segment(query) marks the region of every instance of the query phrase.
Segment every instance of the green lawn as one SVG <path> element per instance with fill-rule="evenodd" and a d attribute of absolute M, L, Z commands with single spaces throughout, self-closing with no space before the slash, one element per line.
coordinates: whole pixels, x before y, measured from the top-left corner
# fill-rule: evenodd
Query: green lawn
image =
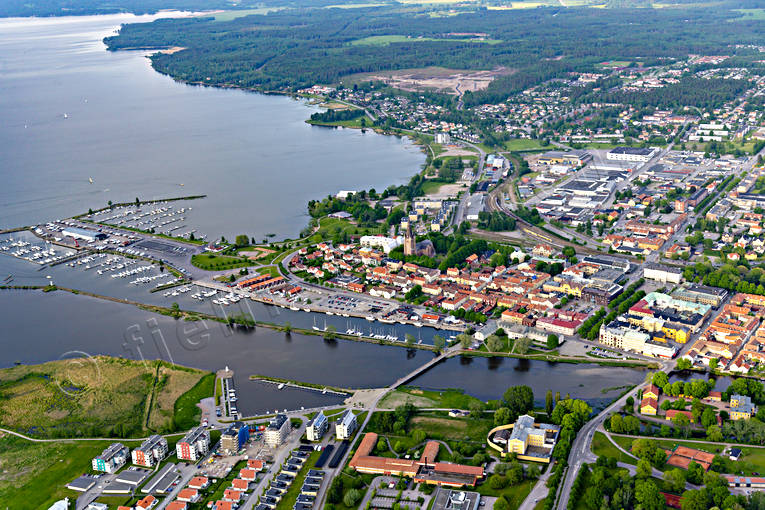
<path fill-rule="evenodd" d="M 203 377 L 188 391 L 179 397 L 175 403 L 174 408 L 174 419 L 176 426 L 180 429 L 189 429 L 200 424 L 201 411 L 197 404 L 201 399 L 213 396 L 215 392 L 214 388 L 216 377 L 215 373 L 209 373 Z"/>
<path fill-rule="evenodd" d="M 494 490 L 489 487 L 487 483 L 483 483 L 476 488 L 477 492 L 484 496 L 489 496 L 498 497 L 504 495 L 508 502 L 510 509 L 515 509 L 519 507 L 531 491 L 536 483 L 536 480 L 525 480 L 517 485 L 498 490 Z"/>
<path fill-rule="evenodd" d="M 539 140 L 533 139 L 514 139 L 506 142 L 504 144 L 505 149 L 509 151 L 522 151 L 545 150 L 552 147 L 548 146 L 544 147 Z"/>
<path fill-rule="evenodd" d="M 262 275 L 265 274 L 269 275 L 273 277 L 279 276 L 279 272 L 277 267 L 273 266 L 269 266 L 267 267 L 259 268 L 257 269 L 257 273 Z"/>
<path fill-rule="evenodd" d="M 349 235 L 360 235 L 384 233 L 385 230 L 382 226 L 369 228 L 362 228 L 349 221 L 337 218 L 324 217 L 320 219 L 320 229 L 310 237 L 309 241 L 313 243 L 321 242 L 332 236 L 345 232 Z"/>
<path fill-rule="evenodd" d="M 742 472 L 746 475 L 750 475 L 754 472 L 765 473 L 765 448 L 744 447 L 741 447 L 742 454 L 738 461 L 730 461 L 727 456 L 723 457 L 726 465 L 726 471 L 733 473 L 737 473 Z M 708 452 L 714 454 L 720 454 L 725 447 L 724 444 L 707 442 L 700 443 L 671 439 L 649 438 L 655 440 L 661 447 L 670 450 L 678 446 L 684 446 Z M 634 438 L 612 435 L 613 439 L 626 450 L 629 452 Z"/>
<path fill-rule="evenodd" d="M 446 184 L 445 182 L 441 182 L 432 180 L 426 180 L 422 185 L 422 191 L 424 195 L 436 194 L 442 186 Z"/>
<path fill-rule="evenodd" d="M 308 459 L 283 497 L 276 507 L 276 510 L 290 510 L 294 507 L 297 497 L 300 495 L 302 486 L 308 471 L 314 467 L 321 453 L 313 450 L 308 458 Z"/>
<path fill-rule="evenodd" d="M 365 116 L 363 116 L 358 118 L 350 120 L 340 121 L 327 122 L 308 120 L 306 122 L 312 125 L 334 127 L 361 128 L 366 127 L 370 127 L 371 121 Z M 362 120 L 365 122 L 362 125 Z"/>
<path fill-rule="evenodd" d="M 734 9 L 734 11 L 741 13 L 741 17 L 728 19 L 728 21 L 760 21 L 765 20 L 765 8 L 753 8 L 751 9 Z"/>
<path fill-rule="evenodd" d="M 599 456 L 606 456 L 616 458 L 618 462 L 622 462 L 635 465 L 637 460 L 623 453 L 611 443 L 604 433 L 600 432 L 596 432 L 593 438 L 592 445 L 592 452 Z"/>
<path fill-rule="evenodd" d="M 427 390 L 411 387 L 404 387 L 391 392 L 381 401 L 380 406 L 386 408 L 394 408 L 406 401 L 410 401 L 419 407 L 449 408 L 462 409 L 468 409 L 471 402 L 481 402 L 480 400 L 464 393 L 464 391 L 457 389 L 448 389 L 440 391 Z"/>
<path fill-rule="evenodd" d="M 252 261 L 238 257 L 229 256 L 210 253 L 193 255 L 191 261 L 194 266 L 207 271 L 216 271 L 232 269 L 253 265 Z"/>
<path fill-rule="evenodd" d="M 2 461 L 2 472 L 0 472 L 0 500 L 2 506 L 13 509 L 32 508 L 47 508 L 55 502 L 68 496 L 73 502 L 80 493 L 65 488 L 64 485 L 82 474 L 91 472 L 91 460 L 113 441 L 74 442 L 66 441 L 54 443 L 35 443 L 11 436 L 5 436 L 0 439 L 0 457 Z M 122 441 L 127 447 L 138 447 L 138 442 Z"/>
<path fill-rule="evenodd" d="M 281 10 L 284 8 L 282 7 L 263 7 L 263 8 L 235 10 L 219 12 L 213 15 L 215 21 L 230 21 L 237 18 L 252 15 L 262 15 Z"/>
<path fill-rule="evenodd" d="M 381 35 L 377 36 L 371 36 L 349 42 L 350 46 L 386 46 L 392 43 L 413 42 L 427 42 L 434 41 L 457 42 L 470 42 L 492 44 L 499 44 L 502 40 L 490 39 L 464 38 L 440 38 L 418 37 L 410 37 L 403 35 Z"/>

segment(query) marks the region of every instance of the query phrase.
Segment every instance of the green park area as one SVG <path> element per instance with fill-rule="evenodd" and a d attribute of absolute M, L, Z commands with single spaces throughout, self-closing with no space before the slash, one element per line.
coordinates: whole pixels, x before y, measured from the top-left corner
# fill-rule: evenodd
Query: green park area
<path fill-rule="evenodd" d="M 360 227 L 350 221 L 337 218 L 332 218 L 327 217 L 319 219 L 319 229 L 309 237 L 308 241 L 312 243 L 316 243 L 324 241 L 329 238 L 343 236 L 379 234 L 384 233 L 384 227 Z"/>
<path fill-rule="evenodd" d="M 191 262 L 194 266 L 207 271 L 218 271 L 234 269 L 253 265 L 253 262 L 246 258 L 210 253 L 205 253 L 201 254 L 197 254 L 192 256 Z"/>
<path fill-rule="evenodd" d="M 594 453 L 600 457 L 613 457 L 619 462 L 636 465 L 637 460 L 622 452 L 609 440 L 603 432 L 596 432 L 593 437 L 591 449 L 593 453 Z"/>
<path fill-rule="evenodd" d="M 479 399 L 466 394 L 460 389 L 450 389 L 439 391 L 427 390 L 411 387 L 402 387 L 393 391 L 386 395 L 379 405 L 382 408 L 392 409 L 408 403 L 416 407 L 425 408 L 440 408 L 469 409 L 471 403 L 482 403 Z"/>
<path fill-rule="evenodd" d="M 761 448 L 744 446 L 738 447 L 743 451 L 738 461 L 731 461 L 728 456 L 722 454 L 726 447 L 724 443 L 686 441 L 671 439 L 663 439 L 645 438 L 655 442 L 657 446 L 666 450 L 672 450 L 678 446 L 683 446 L 703 451 L 721 456 L 723 471 L 730 474 L 742 474 L 751 476 L 754 472 L 765 473 L 765 448 Z M 612 438 L 624 449 L 630 452 L 634 441 L 639 438 L 620 436 L 613 434 Z"/>
<path fill-rule="evenodd" d="M 519 139 L 514 139 L 504 142 L 503 145 L 506 150 L 515 152 L 532 151 L 545 150 L 553 148 L 548 144 L 547 146 L 543 145 L 541 141 L 536 139 L 529 139 L 517 138 Z"/>

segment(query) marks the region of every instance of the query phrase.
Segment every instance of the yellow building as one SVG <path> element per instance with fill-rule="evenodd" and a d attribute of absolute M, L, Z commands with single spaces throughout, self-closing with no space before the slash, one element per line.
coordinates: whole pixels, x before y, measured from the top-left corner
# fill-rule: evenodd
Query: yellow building
<path fill-rule="evenodd" d="M 658 387 L 652 384 L 648 386 L 648 387 L 643 394 L 643 398 L 651 398 L 655 400 L 658 400 L 659 396 L 659 391 Z"/>
<path fill-rule="evenodd" d="M 666 322 L 663 326 L 662 330 L 665 335 L 672 340 L 679 343 L 683 344 L 687 342 L 689 338 L 689 336 L 687 328 L 677 324 Z"/>
<path fill-rule="evenodd" d="M 641 414 L 655 416 L 657 415 L 658 407 L 658 403 L 656 399 L 648 397 L 644 397 L 641 402 L 640 411 Z"/>
<path fill-rule="evenodd" d="M 757 412 L 752 402 L 750 397 L 742 395 L 732 395 L 730 401 L 730 417 L 732 420 L 749 419 Z"/>
<path fill-rule="evenodd" d="M 500 452 L 503 457 L 509 454 L 517 454 L 517 459 L 549 463 L 555 445 L 561 428 L 555 425 L 534 423 L 534 418 L 528 415 L 523 415 L 513 424 L 497 427 L 489 432 L 488 441 L 489 446 Z M 503 448 L 500 443 L 507 443 Z"/>
<path fill-rule="evenodd" d="M 568 295 L 572 295 L 581 298 L 584 285 L 565 279 L 556 277 L 554 280 L 545 282 L 542 289 L 547 292 L 559 292 Z"/>

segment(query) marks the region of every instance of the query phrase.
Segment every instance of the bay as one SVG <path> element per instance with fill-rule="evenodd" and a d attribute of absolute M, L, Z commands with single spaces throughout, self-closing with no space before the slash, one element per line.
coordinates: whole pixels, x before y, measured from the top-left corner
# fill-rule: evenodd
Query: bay
<path fill-rule="evenodd" d="M 295 237 L 308 223 L 306 203 L 343 189 L 383 189 L 389 185 L 404 183 L 419 170 L 425 155 L 408 140 L 356 130 L 313 127 L 304 122 L 318 108 L 288 97 L 181 84 L 152 70 L 145 51 L 106 52 L 102 39 L 126 22 L 149 21 L 157 16 L 121 15 L 0 20 L 0 174 L 4 184 L 0 189 L 0 228 L 28 225 L 69 216 L 117 202 L 206 194 L 208 198 L 193 202 L 195 227 L 211 237 L 245 234 L 259 238 L 271 233 L 279 237 Z"/>

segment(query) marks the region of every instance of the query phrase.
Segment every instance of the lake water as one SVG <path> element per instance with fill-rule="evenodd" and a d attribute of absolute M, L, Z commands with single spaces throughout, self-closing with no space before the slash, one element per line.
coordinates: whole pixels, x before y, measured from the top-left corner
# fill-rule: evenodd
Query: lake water
<path fill-rule="evenodd" d="M 413 380 L 411 384 L 427 389 L 463 388 L 467 393 L 484 400 L 500 399 L 509 385 L 528 385 L 533 391 L 537 405 L 543 405 L 547 389 L 558 392 L 564 397 L 568 394 L 572 397 L 587 400 L 594 409 L 601 409 L 626 390 L 625 385 L 632 386 L 642 381 L 645 376 L 645 370 L 621 367 L 606 367 L 595 364 L 582 364 L 560 363 L 501 357 L 465 357 L 450 358 Z"/>
<path fill-rule="evenodd" d="M 152 70 L 145 51 L 107 52 L 101 40 L 123 23 L 152 20 L 153 16 L 114 15 L 100 16 L 0 20 L 0 143 L 1 147 L 0 228 L 34 224 L 76 214 L 114 202 L 203 194 L 209 198 L 193 202 L 195 227 L 211 237 L 244 233 L 259 239 L 270 232 L 280 237 L 296 236 L 307 223 L 306 203 L 342 189 L 380 189 L 407 181 L 424 161 L 424 154 L 408 140 L 355 130 L 312 127 L 304 122 L 317 108 L 287 97 L 183 85 Z"/>

